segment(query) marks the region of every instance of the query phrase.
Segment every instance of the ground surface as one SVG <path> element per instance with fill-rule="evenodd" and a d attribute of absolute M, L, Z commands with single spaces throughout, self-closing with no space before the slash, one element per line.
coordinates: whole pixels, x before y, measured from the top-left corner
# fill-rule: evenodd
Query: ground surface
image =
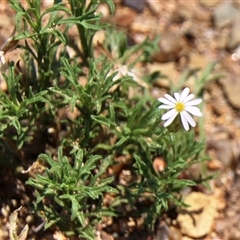
<path fill-rule="evenodd" d="M 240 239 L 240 169 L 239 165 L 240 143 L 240 35 L 239 29 L 240 23 L 240 1 L 205 0 L 173 1 L 148 0 L 144 1 L 125 0 L 123 4 L 118 1 L 115 16 L 110 16 L 106 7 L 102 6 L 101 10 L 104 14 L 105 20 L 111 22 L 128 34 L 131 41 L 137 43 L 142 41 L 146 36 L 153 38 L 158 34 L 162 35 L 159 45 L 162 49 L 153 56 L 153 64 L 146 67 L 145 71 L 159 70 L 176 85 L 184 69 L 203 69 L 212 61 L 217 61 L 212 78 L 204 87 L 204 99 L 206 103 L 204 109 L 204 128 L 208 154 L 213 158 L 207 165 L 209 173 L 219 172 L 218 176 L 209 182 L 211 189 L 203 189 L 196 194 L 191 192 L 186 195 L 189 203 L 193 205 L 192 209 L 193 217 L 189 220 L 188 215 L 180 211 L 177 219 L 170 221 L 166 220 L 160 223 L 154 238 L 158 240 L 169 239 L 173 240 L 184 239 L 220 239 L 227 240 Z M 5 174 L 0 182 L 1 190 L 0 194 L 1 202 L 1 220 L 0 239 L 8 239 L 6 231 L 9 212 L 21 203 L 30 202 L 26 187 L 22 184 L 23 179 L 17 179 Z M 0 44 L 11 34 L 14 27 L 13 14 L 10 10 L 6 1 L 1 1 L 0 8 L 1 21 L 0 26 L 1 33 Z M 152 92 L 154 97 L 158 98 L 169 89 L 169 83 L 159 80 L 154 84 Z M 32 239 L 65 239 L 62 235 L 55 232 L 42 235 L 41 231 L 35 234 L 32 230 Z M 21 214 L 23 221 L 32 223 L 34 229 L 41 223 L 33 220 L 31 215 L 23 209 Z M 192 78 L 185 85 L 193 89 L 196 80 Z M 151 239 L 143 235 L 137 235 L 133 237 L 124 239 Z M 16 54 L 14 50 L 7 56 L 11 59 Z M 107 235 L 99 237 L 103 239 L 111 239 L 111 235 Z M 13 193 L 17 196 L 12 196 L 12 189 L 17 188 Z M 3 90 L 5 85 L 0 85 Z M 9 186 L 4 185 L 7 181 Z"/>

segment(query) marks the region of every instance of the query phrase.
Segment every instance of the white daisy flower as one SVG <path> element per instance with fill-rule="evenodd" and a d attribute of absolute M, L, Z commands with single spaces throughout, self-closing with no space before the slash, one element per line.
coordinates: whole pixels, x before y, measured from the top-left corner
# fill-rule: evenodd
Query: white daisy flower
<path fill-rule="evenodd" d="M 137 74 L 136 74 L 134 69 L 129 70 L 127 66 L 128 65 L 118 65 L 115 69 L 115 70 L 110 71 L 110 74 L 109 72 L 108 76 L 112 74 L 113 72 L 117 71 L 117 75 L 113 78 L 113 81 L 115 81 L 123 77 L 128 76 L 133 77 L 131 78 L 141 86 L 147 88 L 149 87 L 142 79 L 137 76 Z"/>
<path fill-rule="evenodd" d="M 200 117 L 202 114 L 199 108 L 195 106 L 201 103 L 203 99 L 199 99 L 191 100 L 194 98 L 194 94 L 189 94 L 190 90 L 190 89 L 186 87 L 181 93 L 174 93 L 174 97 L 168 94 L 163 95 L 166 98 L 161 98 L 157 99 L 164 105 L 160 105 L 159 108 L 164 109 L 168 109 L 169 111 L 165 113 L 162 117 L 162 121 L 163 119 L 165 121 L 164 126 L 165 127 L 169 126 L 180 113 L 180 115 L 181 121 L 185 130 L 188 131 L 190 128 L 189 124 L 193 127 L 197 126 L 196 125 L 196 122 L 190 114 Z"/>

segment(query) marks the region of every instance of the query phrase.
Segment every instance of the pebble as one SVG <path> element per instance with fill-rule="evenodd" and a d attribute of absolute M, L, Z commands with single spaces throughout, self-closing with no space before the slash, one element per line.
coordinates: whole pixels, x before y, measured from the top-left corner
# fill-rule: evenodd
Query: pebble
<path fill-rule="evenodd" d="M 94 36 L 92 42 L 93 40 L 93 46 L 98 46 L 98 43 L 103 44 L 104 41 L 106 37 L 106 34 L 104 30 L 100 30 L 96 32 Z"/>
<path fill-rule="evenodd" d="M 199 0 L 199 3 L 203 6 L 207 8 L 211 7 L 215 7 L 217 5 L 222 1 L 220 0 Z"/>
<path fill-rule="evenodd" d="M 175 61 L 185 54 L 186 44 L 186 43 L 182 36 L 179 34 L 172 32 L 162 33 L 161 38 L 159 44 L 160 49 L 159 52 L 155 53 L 152 58 L 155 61 L 162 63 L 171 61 Z"/>
<path fill-rule="evenodd" d="M 236 16 L 239 14 L 238 11 L 230 1 L 225 1 L 227 2 L 223 2 L 220 4 L 214 9 L 213 16 L 215 26 L 220 29 L 231 23 L 235 17 Z"/>
<path fill-rule="evenodd" d="M 212 171 L 220 170 L 222 167 L 222 163 L 217 159 L 213 159 L 208 162 L 207 163 L 207 168 Z"/>
<path fill-rule="evenodd" d="M 136 11 L 135 11 L 132 9 L 124 7 L 124 8 L 120 9 L 122 10 L 116 11 L 115 16 L 115 20 L 116 24 L 122 27 L 126 27 L 130 26 L 133 22 L 137 14 Z"/>
<path fill-rule="evenodd" d="M 155 240 L 169 240 L 169 229 L 167 225 L 165 223 L 161 222 L 157 228 L 157 230 Z"/>
<path fill-rule="evenodd" d="M 180 210 L 177 219 L 177 221 L 180 227 L 182 234 L 186 235 L 190 237 L 199 239 L 207 235 L 212 230 L 213 222 L 217 212 L 217 202 L 216 198 L 210 195 L 207 195 L 200 192 L 192 192 L 184 198 L 184 203 L 190 206 Z"/>
<path fill-rule="evenodd" d="M 157 15 L 161 14 L 163 9 L 163 4 L 160 3 L 162 2 L 158 2 L 151 0 L 146 0 L 146 2 L 148 6 L 151 10 L 153 12 Z"/>
<path fill-rule="evenodd" d="M 222 132 L 217 132 L 219 133 L 215 133 L 209 143 L 208 142 L 209 149 L 208 151 L 210 156 L 212 157 L 212 160 L 207 162 L 207 167 L 211 170 L 216 170 L 221 168 L 224 169 L 228 168 L 233 169 L 234 169 L 236 165 L 236 161 L 235 157 L 233 153 L 233 142 L 229 139 L 229 135 L 223 139 L 221 139 Z"/>
<path fill-rule="evenodd" d="M 173 22 L 183 22 L 187 20 L 190 20 L 192 17 L 193 19 L 194 13 L 191 8 L 187 7 L 187 5 L 182 5 L 180 3 L 173 13 L 171 17 Z"/>
<path fill-rule="evenodd" d="M 32 223 L 34 220 L 34 216 L 32 215 L 28 215 L 25 220 L 27 224 L 28 223 Z"/>
<path fill-rule="evenodd" d="M 239 93 L 240 85 L 240 79 L 236 76 L 228 74 L 229 75 L 227 75 L 219 80 L 222 86 L 227 98 L 231 105 L 235 108 L 240 109 Z"/>
<path fill-rule="evenodd" d="M 217 158 L 220 162 L 221 165 L 221 162 L 224 166 L 225 167 L 233 167 L 234 163 L 233 153 L 231 141 L 228 139 L 221 139 L 223 140 L 218 140 L 214 142 L 214 145 L 217 151 Z"/>
<path fill-rule="evenodd" d="M 165 160 L 161 157 L 156 157 L 153 162 L 153 167 L 156 173 L 162 173 L 165 169 L 166 168 L 166 164 Z"/>
<path fill-rule="evenodd" d="M 0 74 L 0 88 L 3 92 L 7 92 L 8 86 L 7 88 L 7 83 L 6 82 L 2 76 L 1 72 Z"/>
<path fill-rule="evenodd" d="M 235 49 L 240 43 L 240 33 L 239 29 L 240 23 L 240 12 L 239 10 L 237 15 L 233 20 L 231 28 L 231 34 L 229 36 L 227 43 L 227 49 Z"/>
<path fill-rule="evenodd" d="M 142 12 L 145 6 L 145 0 L 139 0 L 135 1 L 131 0 L 123 0 L 123 3 L 124 5 L 132 8 L 139 12 Z"/>
<path fill-rule="evenodd" d="M 175 227 L 171 226 L 170 228 L 169 226 L 169 239 L 172 240 L 178 240 L 182 239 L 182 235 L 179 229 Z"/>

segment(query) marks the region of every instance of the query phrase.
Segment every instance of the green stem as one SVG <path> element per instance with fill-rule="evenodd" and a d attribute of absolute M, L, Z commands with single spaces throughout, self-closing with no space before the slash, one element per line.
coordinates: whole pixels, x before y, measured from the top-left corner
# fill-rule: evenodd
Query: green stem
<path fill-rule="evenodd" d="M 92 53 L 88 50 L 90 50 L 90 46 L 88 46 L 88 44 L 86 36 L 86 31 L 84 27 L 80 25 L 77 26 L 80 37 L 83 53 L 83 55 L 84 65 L 88 66 L 89 64 L 87 59 L 89 58 L 87 57 L 92 57 L 91 54 Z"/>

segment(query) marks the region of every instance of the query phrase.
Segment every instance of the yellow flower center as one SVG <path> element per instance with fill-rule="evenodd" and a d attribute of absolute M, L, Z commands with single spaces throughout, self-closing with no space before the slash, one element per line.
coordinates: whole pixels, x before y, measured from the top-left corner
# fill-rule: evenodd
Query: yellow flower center
<path fill-rule="evenodd" d="M 177 102 L 175 105 L 175 108 L 177 112 L 181 112 L 185 109 L 185 105 L 181 102 Z"/>

